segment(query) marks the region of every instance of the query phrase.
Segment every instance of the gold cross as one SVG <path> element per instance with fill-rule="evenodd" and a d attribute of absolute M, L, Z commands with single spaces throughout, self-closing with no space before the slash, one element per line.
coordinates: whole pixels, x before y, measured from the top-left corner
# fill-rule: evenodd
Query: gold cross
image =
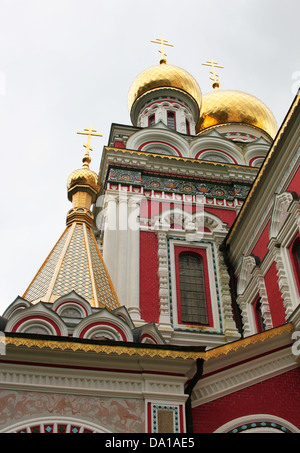
<path fill-rule="evenodd" d="M 168 41 L 163 38 L 156 38 L 156 40 L 151 40 L 150 42 L 154 43 L 159 44 L 161 45 L 161 49 L 159 50 L 160 54 L 161 52 L 162 58 L 160 61 L 160 63 L 166 63 L 166 59 L 165 58 L 167 55 L 164 50 L 164 46 L 167 46 L 174 47 L 174 45 L 170 44 Z"/>
<path fill-rule="evenodd" d="M 84 131 L 78 131 L 77 134 L 86 135 L 88 136 L 87 144 L 83 145 L 86 149 L 86 152 L 82 160 L 85 165 L 90 163 L 91 159 L 90 158 L 89 151 L 94 149 L 90 146 L 91 138 L 92 136 L 96 136 L 101 137 L 104 135 L 97 133 L 97 130 L 92 128 L 92 126 L 88 127 L 90 128 L 85 128 Z"/>
<path fill-rule="evenodd" d="M 219 83 L 219 79 L 220 81 L 218 74 L 216 74 L 215 69 L 216 68 L 223 68 L 225 67 L 218 64 L 218 63 L 212 60 L 207 60 L 206 63 L 202 63 L 202 65 L 208 66 L 212 68 L 212 71 L 209 72 L 214 76 L 209 78 L 213 81 L 213 88 L 219 88 L 220 84 Z"/>

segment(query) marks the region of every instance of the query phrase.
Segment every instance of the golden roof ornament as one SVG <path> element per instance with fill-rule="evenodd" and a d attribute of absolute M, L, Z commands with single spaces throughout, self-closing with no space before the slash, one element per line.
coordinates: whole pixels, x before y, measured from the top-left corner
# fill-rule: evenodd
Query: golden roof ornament
<path fill-rule="evenodd" d="M 213 61 L 215 60 L 207 60 L 206 63 L 202 63 L 202 65 L 211 67 L 213 69 L 209 72 L 213 75 L 209 78 L 213 81 L 212 87 L 217 90 L 220 86 L 219 82 L 220 80 L 219 75 L 215 73 L 215 68 L 223 68 L 225 67 L 218 64 L 220 63 Z"/>
<path fill-rule="evenodd" d="M 91 161 L 90 151 L 94 149 L 90 146 L 92 136 L 102 137 L 102 134 L 97 133 L 97 130 L 90 127 L 76 133 L 78 134 L 87 135 L 87 143 L 82 146 L 85 148 L 85 153 L 82 159 L 83 164 L 81 168 L 72 172 L 67 181 L 68 195 L 69 200 L 73 202 L 73 208 L 83 208 L 86 210 L 90 210 L 91 205 L 95 200 L 100 188 L 97 174 L 88 167 Z M 68 213 L 68 220 L 73 220 L 73 216 L 69 215 L 74 213 L 74 209 Z"/>
<path fill-rule="evenodd" d="M 165 58 L 167 55 L 164 50 L 164 46 L 167 46 L 174 47 L 174 45 L 169 43 L 168 40 L 167 40 L 163 38 L 156 38 L 156 40 L 151 40 L 150 42 L 161 45 L 161 49 L 158 51 L 160 52 L 162 57 L 160 60 L 160 64 L 166 64 L 167 62 L 166 58 Z"/>

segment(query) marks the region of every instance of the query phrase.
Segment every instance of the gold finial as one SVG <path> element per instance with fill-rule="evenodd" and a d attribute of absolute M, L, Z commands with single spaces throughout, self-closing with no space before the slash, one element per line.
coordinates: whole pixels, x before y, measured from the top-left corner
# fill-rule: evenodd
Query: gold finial
<path fill-rule="evenodd" d="M 209 78 L 213 81 L 212 87 L 215 89 L 219 88 L 220 84 L 219 83 L 219 79 L 220 81 L 218 74 L 216 74 L 215 69 L 216 68 L 223 68 L 225 67 L 218 64 L 218 63 L 212 60 L 207 60 L 206 63 L 202 63 L 202 65 L 208 66 L 212 68 L 212 71 L 209 72 L 214 76 Z"/>
<path fill-rule="evenodd" d="M 103 136 L 102 134 L 98 134 L 96 129 L 93 129 L 91 125 L 89 128 L 85 128 L 84 131 L 78 131 L 77 134 L 87 135 L 88 136 L 88 140 L 86 145 L 82 145 L 86 148 L 85 156 L 84 154 L 82 161 L 83 163 L 83 167 L 85 167 L 89 168 L 89 164 L 91 161 L 89 151 L 94 149 L 90 146 L 91 137 L 93 136 L 97 136 L 101 137 Z"/>
<path fill-rule="evenodd" d="M 170 44 L 168 41 L 163 38 L 156 38 L 156 40 L 151 40 L 150 42 L 154 43 L 159 44 L 161 45 L 161 49 L 158 51 L 161 53 L 162 57 L 160 61 L 160 64 L 165 64 L 166 62 L 166 58 L 165 58 L 167 55 L 164 50 L 164 46 L 167 46 L 174 47 L 174 45 Z"/>

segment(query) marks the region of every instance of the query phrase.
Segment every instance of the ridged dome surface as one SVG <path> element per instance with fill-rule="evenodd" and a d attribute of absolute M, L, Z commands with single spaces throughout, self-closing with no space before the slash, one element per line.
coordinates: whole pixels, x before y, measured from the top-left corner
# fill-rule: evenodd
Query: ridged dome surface
<path fill-rule="evenodd" d="M 70 189 L 76 185 L 87 185 L 91 186 L 94 190 L 98 191 L 99 189 L 98 179 L 98 175 L 94 172 L 88 168 L 81 168 L 72 172 L 68 179 L 67 184 L 67 188 Z"/>
<path fill-rule="evenodd" d="M 253 126 L 260 129 L 268 134 L 273 139 L 277 132 L 277 123 L 272 113 L 266 105 L 257 98 L 249 94 L 243 92 L 231 90 L 221 90 L 217 89 L 203 96 L 202 103 L 202 107 L 199 120 L 196 129 L 196 133 L 199 133 L 206 129 L 214 126 L 235 123 L 243 124 Z"/>
<path fill-rule="evenodd" d="M 134 103 L 139 97 L 148 92 L 161 88 L 171 88 L 179 90 L 188 94 L 195 100 L 199 107 L 199 110 L 201 108 L 202 96 L 201 90 L 197 82 L 191 74 L 179 67 L 163 63 L 162 64 L 156 65 L 146 69 L 138 75 L 130 87 L 128 95 L 128 107 L 130 111 Z"/>

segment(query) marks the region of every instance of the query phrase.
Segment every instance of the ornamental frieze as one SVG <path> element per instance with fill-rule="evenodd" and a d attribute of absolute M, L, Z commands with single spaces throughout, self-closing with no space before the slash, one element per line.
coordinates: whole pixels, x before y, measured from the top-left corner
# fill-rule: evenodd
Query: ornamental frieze
<path fill-rule="evenodd" d="M 139 186 L 143 186 L 145 190 L 156 190 L 160 191 L 194 195 L 203 195 L 207 197 L 222 199 L 245 199 L 247 196 L 251 187 L 249 184 L 228 184 L 204 181 L 200 181 L 181 178 L 170 178 L 160 175 L 150 175 L 142 174 L 142 171 L 116 168 L 110 168 L 108 179 L 109 182 L 134 185 Z"/>

